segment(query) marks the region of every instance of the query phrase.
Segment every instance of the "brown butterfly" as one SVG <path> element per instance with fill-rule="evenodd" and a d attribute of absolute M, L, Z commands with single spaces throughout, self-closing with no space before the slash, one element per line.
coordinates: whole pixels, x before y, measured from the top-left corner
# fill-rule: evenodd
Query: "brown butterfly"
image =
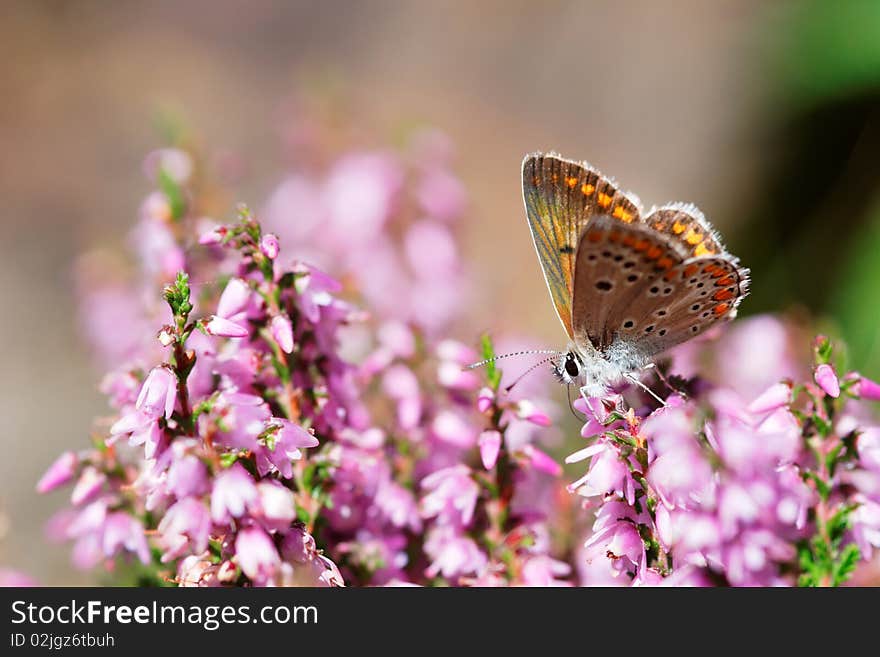
<path fill-rule="evenodd" d="M 678 203 L 657 207 L 644 215 L 639 199 L 586 163 L 567 160 L 555 154 L 527 154 L 522 165 L 523 197 L 533 240 L 556 311 L 571 342 L 554 363 L 554 370 L 562 382 L 580 384 L 582 395 L 599 396 L 624 377 L 637 382 L 632 374 L 649 365 L 656 355 L 736 316 L 737 308 L 748 292 L 749 271 L 739 266 L 738 259 L 726 252 L 717 234 L 694 205 Z"/>

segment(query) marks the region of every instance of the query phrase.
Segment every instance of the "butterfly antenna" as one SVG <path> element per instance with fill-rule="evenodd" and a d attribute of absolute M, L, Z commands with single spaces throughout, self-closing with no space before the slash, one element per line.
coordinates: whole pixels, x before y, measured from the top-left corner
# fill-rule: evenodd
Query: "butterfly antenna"
<path fill-rule="evenodd" d="M 492 357 L 463 367 L 464 370 L 469 370 L 484 366 L 492 362 L 499 360 L 516 356 L 539 354 L 551 354 L 554 356 L 564 355 L 560 352 L 555 350 L 525 350 L 523 351 L 513 352 Z"/>
<path fill-rule="evenodd" d="M 560 355 L 556 352 L 552 352 L 554 355 L 541 360 L 533 365 L 520 375 L 510 385 L 506 386 L 504 390 L 505 394 L 509 394 L 513 387 L 519 383 L 523 378 L 539 367 L 552 361 L 554 357 Z"/>

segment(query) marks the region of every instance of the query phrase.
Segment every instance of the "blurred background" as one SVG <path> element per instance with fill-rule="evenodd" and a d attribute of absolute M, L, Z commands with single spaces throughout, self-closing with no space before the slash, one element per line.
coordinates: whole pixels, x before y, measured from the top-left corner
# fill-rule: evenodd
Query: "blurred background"
<path fill-rule="evenodd" d="M 471 199 L 463 231 L 464 254 L 473 276 L 469 328 L 458 337 L 471 341 L 480 330 L 503 328 L 562 347 L 564 338 L 547 296 L 521 208 L 519 165 L 525 152 L 554 149 L 569 157 L 588 160 L 640 196 L 646 207 L 675 199 L 695 202 L 753 272 L 753 294 L 741 308 L 744 315 L 773 310 L 812 320 L 849 343 L 851 363 L 867 374 L 880 375 L 880 355 L 875 306 L 880 275 L 880 165 L 880 3 L 874 2 L 607 2 L 272 2 L 188 1 L 119 2 L 5 1 L 0 31 L 0 289 L 3 299 L 0 411 L 4 459 L 0 463 L 0 565 L 20 569 L 46 585 L 89 581 L 69 567 L 69 548 L 45 541 L 44 526 L 61 497 L 34 495 L 34 483 L 59 451 L 85 444 L 93 417 L 108 411 L 97 385 L 101 376 L 78 330 L 73 271 L 77 256 L 93 246 L 122 244 L 151 185 L 142 172 L 143 155 L 164 143 L 163 131 L 173 122 L 235 169 L 234 200 L 260 204 L 285 172 L 290 109 L 306 93 L 344 109 L 340 119 L 365 128 L 374 142 L 394 143 L 415 126 L 435 126 L 449 135 L 457 148 L 456 166 Z"/>

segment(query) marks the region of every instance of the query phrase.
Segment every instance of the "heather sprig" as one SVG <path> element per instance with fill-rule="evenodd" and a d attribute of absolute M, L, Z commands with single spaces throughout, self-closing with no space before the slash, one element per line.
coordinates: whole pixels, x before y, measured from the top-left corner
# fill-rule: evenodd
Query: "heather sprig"
<path fill-rule="evenodd" d="M 860 391 L 875 391 L 873 383 L 853 373 L 839 380 L 834 370 L 832 342 L 822 336 L 815 342 L 814 380 L 795 384 L 788 381 L 777 383 L 750 401 L 721 386 L 706 389 L 695 399 L 672 395 L 664 407 L 637 413 L 619 397 L 577 402 L 589 419 L 582 432 L 593 443 L 569 457 L 569 463 L 591 458 L 588 472 L 570 487 L 589 500 L 598 499 L 593 532 L 585 546 L 588 576 L 600 582 L 603 571 L 635 584 L 689 584 L 834 586 L 846 582 L 862 559 L 868 559 L 878 545 L 877 516 L 878 473 L 872 425 Z"/>

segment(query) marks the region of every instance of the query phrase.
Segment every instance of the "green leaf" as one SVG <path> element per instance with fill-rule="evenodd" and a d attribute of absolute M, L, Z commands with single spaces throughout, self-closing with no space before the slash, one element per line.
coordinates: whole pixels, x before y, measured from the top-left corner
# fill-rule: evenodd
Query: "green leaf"
<path fill-rule="evenodd" d="M 173 220 L 178 220 L 185 214 L 186 208 L 186 204 L 183 191 L 179 185 L 164 169 L 160 168 L 158 174 L 158 181 L 160 189 L 168 201 Z"/>
<path fill-rule="evenodd" d="M 489 385 L 493 390 L 497 391 L 500 385 L 502 374 L 501 370 L 497 366 L 493 359 L 495 356 L 494 347 L 488 334 L 481 335 L 481 344 L 482 360 L 489 361 L 486 365 L 486 369 L 487 381 Z"/>
<path fill-rule="evenodd" d="M 193 308 L 190 302 L 190 289 L 188 281 L 188 274 L 182 271 L 177 274 L 175 281 L 164 288 L 163 297 L 168 304 L 177 322 L 179 329 L 184 326 L 189 315 Z"/>
<path fill-rule="evenodd" d="M 811 418 L 817 429 L 821 437 L 825 438 L 829 436 L 832 430 L 832 426 L 830 422 L 826 420 L 818 414 L 814 413 Z"/>
<path fill-rule="evenodd" d="M 830 486 L 817 474 L 813 472 L 806 472 L 805 475 L 809 480 L 813 481 L 819 494 L 823 500 L 827 500 L 830 493 Z"/>
<path fill-rule="evenodd" d="M 861 556 L 860 550 L 856 544 L 850 542 L 843 550 L 833 570 L 832 579 L 834 585 L 839 586 L 848 580 L 857 566 Z"/>

